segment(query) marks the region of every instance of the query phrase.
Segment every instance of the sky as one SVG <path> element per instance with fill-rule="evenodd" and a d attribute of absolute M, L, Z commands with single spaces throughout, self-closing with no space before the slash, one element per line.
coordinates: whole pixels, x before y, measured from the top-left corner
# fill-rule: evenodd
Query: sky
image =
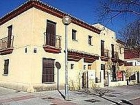
<path fill-rule="evenodd" d="M 99 18 L 97 14 L 98 14 L 98 10 L 97 9 L 99 6 L 99 0 L 41 0 L 41 1 L 50 5 L 56 8 L 80 19 L 81 20 L 82 20 L 92 25 L 93 24 L 98 23 L 98 20 Z M 127 17 L 127 21 L 123 18 L 119 16 L 117 17 L 116 17 L 110 22 L 109 23 L 107 22 L 101 23 L 110 29 L 116 32 L 116 33 L 118 37 L 117 38 L 121 37 L 118 35 L 118 31 L 119 31 L 124 27 L 130 22 L 132 22 L 134 19 L 131 17 Z M 0 17 L 2 17 L 6 14 L 10 12 L 28 0 L 0 0 Z M 103 1 L 105 0 L 101 0 Z"/>

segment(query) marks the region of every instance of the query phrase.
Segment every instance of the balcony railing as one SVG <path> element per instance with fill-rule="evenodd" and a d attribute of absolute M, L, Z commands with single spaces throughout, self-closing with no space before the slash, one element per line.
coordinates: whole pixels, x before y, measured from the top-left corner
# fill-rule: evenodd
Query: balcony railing
<path fill-rule="evenodd" d="M 55 53 L 60 53 L 61 51 L 61 36 L 57 35 L 54 36 L 48 35 L 45 34 L 44 39 L 44 43 L 43 47 L 46 52 Z"/>
<path fill-rule="evenodd" d="M 13 49 L 13 45 L 14 37 L 13 35 L 10 40 L 8 37 L 7 37 L 0 39 L 0 55 L 4 55 L 12 53 Z"/>
<path fill-rule="evenodd" d="M 118 52 L 114 52 L 114 56 L 111 58 L 113 62 L 117 62 L 119 59 L 119 57 Z"/>
<path fill-rule="evenodd" d="M 109 50 L 105 49 L 103 53 L 102 54 L 104 55 L 101 55 L 101 60 L 106 61 L 108 61 L 109 57 Z"/>

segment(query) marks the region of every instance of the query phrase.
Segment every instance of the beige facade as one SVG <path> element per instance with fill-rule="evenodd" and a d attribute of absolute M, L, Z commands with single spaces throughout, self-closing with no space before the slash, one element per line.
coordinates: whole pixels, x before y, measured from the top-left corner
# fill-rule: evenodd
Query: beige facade
<path fill-rule="evenodd" d="M 62 21 L 62 17 L 66 15 L 66 14 L 53 7 L 47 5 L 39 1 L 30 0 L 12 12 L 5 16 L 1 18 L 0 23 L 0 49 L 0 63 L 1 61 L 0 70 L 0 86 L 17 89 L 20 90 L 29 91 L 29 92 L 42 90 L 51 89 L 63 88 L 65 83 L 65 27 Z M 92 83 L 99 82 L 102 86 L 104 85 L 103 76 L 107 76 L 106 70 L 101 70 L 101 64 L 107 65 L 106 64 L 110 58 L 116 65 L 117 59 L 111 59 L 111 44 L 114 46 L 114 53 L 121 49 L 116 47 L 117 45 L 115 33 L 107 28 L 104 28 L 104 26 L 97 24 L 92 26 L 82 21 L 71 16 L 72 22 L 68 27 L 68 67 L 69 85 L 70 89 L 79 89 L 83 88 L 92 87 Z M 105 56 L 101 55 L 101 40 L 104 41 L 104 51 L 108 51 L 109 55 Z M 55 66 L 56 61 L 62 65 L 59 71 Z M 119 53 L 119 57 L 123 60 L 123 53 Z M 56 31 L 49 31 L 54 29 Z M 51 36 L 55 34 L 54 38 Z M 7 45 L 10 43 L 10 46 Z"/>

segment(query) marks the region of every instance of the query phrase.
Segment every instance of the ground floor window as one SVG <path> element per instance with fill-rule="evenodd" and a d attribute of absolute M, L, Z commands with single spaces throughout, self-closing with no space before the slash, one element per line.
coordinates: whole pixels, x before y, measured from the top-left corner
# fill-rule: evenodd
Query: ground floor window
<path fill-rule="evenodd" d="M 6 74 L 7 76 L 8 72 L 9 64 L 9 59 L 5 59 L 7 60 L 4 60 L 4 74 Z"/>
<path fill-rule="evenodd" d="M 103 70 L 104 72 L 104 78 L 105 80 L 105 64 L 101 64 L 101 70 Z"/>
<path fill-rule="evenodd" d="M 54 61 L 56 60 L 48 58 L 43 58 L 43 66 L 42 79 L 42 83 L 47 82 L 54 82 Z"/>

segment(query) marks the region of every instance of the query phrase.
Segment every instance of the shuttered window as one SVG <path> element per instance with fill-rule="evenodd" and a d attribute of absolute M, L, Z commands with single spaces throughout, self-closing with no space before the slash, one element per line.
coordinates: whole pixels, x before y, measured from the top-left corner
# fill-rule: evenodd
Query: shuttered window
<path fill-rule="evenodd" d="M 105 41 L 101 40 L 101 56 L 104 56 L 104 42 Z"/>
<path fill-rule="evenodd" d="M 11 43 L 12 31 L 12 25 L 8 27 L 8 39 L 7 48 L 10 48 L 11 47 Z"/>
<path fill-rule="evenodd" d="M 56 37 L 55 39 L 56 35 L 56 23 L 53 22 L 48 20 L 47 22 L 46 33 L 46 45 L 55 46 L 55 41 Z"/>
<path fill-rule="evenodd" d="M 88 44 L 91 45 L 92 45 L 92 36 L 89 35 L 88 38 Z"/>
<path fill-rule="evenodd" d="M 73 29 L 72 30 L 72 40 L 75 40 L 76 42 L 76 33 L 77 31 Z"/>
<path fill-rule="evenodd" d="M 111 44 L 112 54 L 112 58 L 114 58 L 114 44 Z"/>
<path fill-rule="evenodd" d="M 9 59 L 6 59 L 4 62 L 4 74 L 8 74 L 9 63 Z"/>
<path fill-rule="evenodd" d="M 42 79 L 42 83 L 47 82 L 54 82 L 54 61 L 56 60 L 53 59 L 43 58 L 43 68 Z"/>

